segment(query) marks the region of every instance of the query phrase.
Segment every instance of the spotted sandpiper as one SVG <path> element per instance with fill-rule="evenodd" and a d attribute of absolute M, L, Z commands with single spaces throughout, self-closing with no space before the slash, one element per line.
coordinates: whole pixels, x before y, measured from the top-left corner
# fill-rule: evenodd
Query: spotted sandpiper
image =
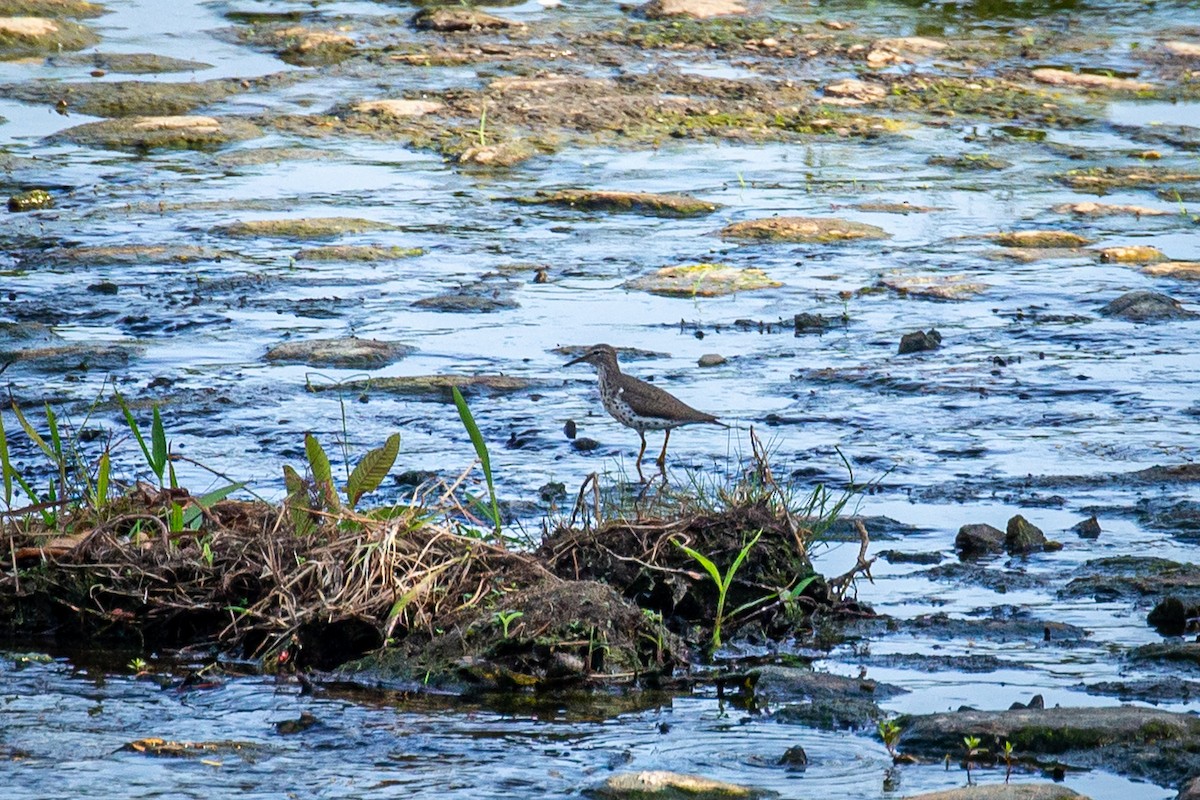
<path fill-rule="evenodd" d="M 598 344 L 591 347 L 582 355 L 568 362 L 565 367 L 584 362 L 596 366 L 602 403 L 607 412 L 620 423 L 637 431 L 642 441 L 636 464 L 640 480 L 645 481 L 640 465 L 646 449 L 645 431 L 650 430 L 666 430 L 662 451 L 656 460 L 659 471 L 664 470 L 666 449 L 671 430 L 682 425 L 697 423 L 709 423 L 725 426 L 715 416 L 692 408 L 664 390 L 620 371 L 616 350 L 608 344 Z"/>

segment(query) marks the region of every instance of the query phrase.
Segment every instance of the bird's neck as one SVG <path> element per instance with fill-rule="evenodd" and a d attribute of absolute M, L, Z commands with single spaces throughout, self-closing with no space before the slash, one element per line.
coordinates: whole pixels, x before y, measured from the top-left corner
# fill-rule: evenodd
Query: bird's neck
<path fill-rule="evenodd" d="M 599 381 L 603 382 L 614 380 L 620 373 L 619 365 L 601 362 L 596 364 Z"/>

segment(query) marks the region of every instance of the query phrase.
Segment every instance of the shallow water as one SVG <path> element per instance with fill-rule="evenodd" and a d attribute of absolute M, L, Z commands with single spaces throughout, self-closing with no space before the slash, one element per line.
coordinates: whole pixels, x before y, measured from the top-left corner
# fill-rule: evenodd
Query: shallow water
<path fill-rule="evenodd" d="M 1101 513 L 1102 537 L 1084 541 L 1067 529 L 1097 508 L 1129 508 L 1142 498 L 1198 498 L 1194 488 L 1119 484 L 1098 477 L 1194 460 L 1200 452 L 1200 321 L 1140 325 L 1098 317 L 1097 308 L 1131 288 L 1164 291 L 1195 310 L 1200 284 L 1158 278 L 1084 254 L 1031 263 L 995 258 L 988 232 L 1065 227 L 1105 245 L 1153 244 L 1175 260 L 1200 260 L 1192 207 L 1131 189 L 1096 198 L 1055 183 L 1052 176 L 1080 166 L 1141 164 L 1128 154 L 1157 149 L 1157 166 L 1196 169 L 1195 152 L 1139 137 L 1167 126 L 1200 127 L 1197 103 L 1123 100 L 1101 104 L 1103 123 L 1028 142 L 985 120 L 914 126 L 881 142 L 819 138 L 799 144 L 666 143 L 650 152 L 576 147 L 496 173 L 456 169 L 436 155 L 368 139 L 310 140 L 272 132 L 221 153 L 275 146 L 316 147 L 329 158 L 228 167 L 208 152 L 119 153 L 44 142 L 41 138 L 90 119 L 0 97 L 0 146 L 35 163 L 10 170 L 3 188 L 64 187 L 55 210 L 5 217 L 0 320 L 43 321 L 69 342 L 135 344 L 141 351 L 110 375 L 130 397 L 168 399 L 168 429 L 176 451 L 278 497 L 282 463 L 299 464 L 305 430 L 333 445 L 347 411 L 352 453 L 403 433 L 397 468 L 458 473 L 474 455 L 451 406 L 425 398 L 305 393 L 305 384 L 363 377 L 360 371 L 266 364 L 264 350 L 284 340 L 353 334 L 416 344 L 418 352 L 372 376 L 500 372 L 536 380 L 533 392 L 472 399 L 504 500 L 527 501 L 549 480 L 576 488 L 589 472 L 631 476 L 637 437 L 602 414 L 589 369 L 564 366 L 556 347 L 605 341 L 664 354 L 626 366 L 738 427 L 681 429 L 671 440 L 671 475 L 736 473 L 751 425 L 774 451 L 775 471 L 845 481 L 839 450 L 877 490 L 857 507 L 914 526 L 918 532 L 874 547 L 941 552 L 949 563 L 958 526 L 1024 515 L 1067 546 L 1061 551 L 992 565 L 1044 577 L 1045 583 L 1004 592 L 916 575 L 925 567 L 879 563 L 858 598 L 900 619 L 937 611 L 973 619 L 1002 604 L 1086 629 L 1089 638 L 1073 647 L 939 640 L 900 632 L 871 640 L 871 653 L 989 654 L 1014 666 L 988 674 L 869 666 L 869 675 L 913 690 L 885 704 L 893 711 L 1005 706 L 1040 691 L 1048 704 L 1099 705 L 1117 700 L 1083 693 L 1083 684 L 1159 674 L 1121 661 L 1120 649 L 1160 639 L 1144 622 L 1145 606 L 1057 598 L 1053 592 L 1082 563 L 1103 556 L 1147 553 L 1194 562 L 1199 538 L 1153 527 L 1129 513 Z M 260 679 L 233 680 L 217 691 L 179 696 L 69 660 L 19 669 L 0 663 L 6 725 L 0 746 L 30 751 L 29 759 L 0 762 L 0 781 L 24 797 L 69 796 L 110 784 L 118 797 L 210 796 L 214 787 L 272 798 L 291 785 L 316 797 L 428 795 L 452 762 L 455 796 L 566 794 L 616 768 L 670 767 L 811 796 L 879 797 L 885 753 L 873 740 L 742 718 L 710 696 L 684 697 L 605 721 L 449 707 L 432 710 L 339 697 L 304 698 Z M 291 12 L 295 4 L 114 1 L 95 23 L 105 52 L 146 52 L 213 63 L 213 69 L 139 78 L 175 82 L 296 71 L 307 78 L 270 92 L 238 95 L 201 110 L 213 114 L 314 113 L 350 98 L 484 84 L 504 66 L 306 70 L 228 40 L 226 11 Z M 1136 50 L 1178 37 L 1182 4 L 785 4 L 772 12 L 802 24 L 835 17 L 882 36 L 1022 35 L 1027 25 L 1104 37 L 1105 67 L 1144 68 Z M 426 249 L 420 257 L 375 265 L 294 263 L 300 242 L 228 239 L 211 230 L 230 221 L 291 216 L 363 216 L 398 228 L 337 241 Z M 519 205 L 512 198 L 566 186 L 685 192 L 724 206 L 706 219 L 674 220 Z M 783 288 L 716 299 L 670 299 L 626 290 L 625 281 L 662 265 L 708 260 L 764 269 Z M 727 222 L 777 214 L 834 215 L 879 225 L 892 235 L 886 242 L 831 245 L 733 244 L 714 235 Z M 20 256 L 47 247 L 130 243 L 208 245 L 231 255 L 190 265 L 26 264 Z M 530 271 L 507 275 L 519 307 L 482 315 L 417 309 L 411 304 L 515 264 L 547 265 L 551 283 L 533 284 Z M 110 378 L 103 370 L 44 373 L 16 365 L 3 378 L 22 402 L 51 401 L 78 421 Z M 263 750 L 220 766 L 112 752 L 136 736 L 256 742 Z M 960 275 L 989 287 L 975 298 L 945 303 L 862 289 L 892 276 Z M 532 2 L 495 11 L 533 23 L 610 24 L 622 15 L 615 3 L 585 2 L 551 10 Z M 1070 776 L 1068 784 L 1095 798 L 1160 798 L 1171 792 L 1100 773 Z M 1050 212 L 1053 205 L 1090 199 L 1160 208 L 1171 216 L 1075 219 Z M 88 79 L 88 67 L 0 61 L 0 82 Z M 314 19 L 402 20 L 408 7 L 334 2 L 310 9 Z M 986 153 L 1014 163 L 1000 172 L 965 172 L 927 164 L 929 156 Z M 757 68 L 682 52 L 672 57 L 682 71 L 740 79 Z M 903 770 L 903 793 L 962 784 L 961 773 L 930 766 Z M 791 316 L 800 312 L 850 316 L 849 325 L 821 336 L 792 337 Z M 940 351 L 896 356 L 900 335 L 933 326 L 945 337 Z M 293 738 L 276 737 L 270 723 L 312 710 L 326 727 Z M 798 741 L 814 761 L 802 776 L 785 773 L 770 761 Z M 828 575 L 849 568 L 858 546 L 831 545 L 816 563 Z M 833 672 L 857 674 L 862 653 L 847 645 L 818 663 Z M 901 216 L 856 209 L 867 201 L 905 201 L 939 211 Z M 560 432 L 568 419 L 602 446 L 580 454 Z M 1020 489 L 1025 476 L 1087 476 L 1092 482 Z M 203 490 L 212 476 L 181 463 L 181 482 Z M 511 433 L 535 431 L 532 447 L 506 449 Z M 699 371 L 697 357 L 716 351 L 728 364 Z M 102 411 L 89 423 L 120 431 L 118 417 Z M 733 325 L 743 319 L 779 324 L 777 333 Z M 115 297 L 86 291 L 103 280 L 121 287 Z M 124 466 L 138 469 L 136 448 L 124 449 Z"/>

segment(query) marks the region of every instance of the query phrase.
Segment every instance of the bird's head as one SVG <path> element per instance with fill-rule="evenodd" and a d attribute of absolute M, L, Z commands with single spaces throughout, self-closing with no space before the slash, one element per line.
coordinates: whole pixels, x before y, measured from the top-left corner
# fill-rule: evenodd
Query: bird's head
<path fill-rule="evenodd" d="M 568 362 L 565 366 L 569 366 L 580 363 L 588 363 L 600 369 L 610 369 L 614 371 L 619 371 L 616 351 L 612 346 L 605 344 L 598 344 L 590 347 L 580 356 Z"/>

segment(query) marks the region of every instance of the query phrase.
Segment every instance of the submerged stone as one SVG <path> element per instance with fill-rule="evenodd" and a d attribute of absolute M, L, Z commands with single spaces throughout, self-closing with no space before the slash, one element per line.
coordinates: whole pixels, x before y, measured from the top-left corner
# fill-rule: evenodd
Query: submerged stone
<path fill-rule="evenodd" d="M 243 38 L 254 45 L 268 49 L 277 54 L 284 62 L 299 66 L 321 66 L 339 64 L 356 53 L 356 43 L 353 38 L 337 31 L 315 29 L 304 26 L 289 26 L 281 28 L 253 28 L 243 32 Z"/>
<path fill-rule="evenodd" d="M 926 163 L 933 166 L 943 166 L 962 171 L 998 171 L 1011 167 L 1013 163 L 994 156 L 983 154 L 963 154 L 955 156 L 933 156 L 927 159 Z"/>
<path fill-rule="evenodd" d="M 689 217 L 706 215 L 719 208 L 718 204 L 700 200 L 686 195 L 600 190 L 569 189 L 550 192 L 538 191 L 533 196 L 518 198 L 518 202 L 529 204 L 543 204 L 590 210 L 621 212 L 633 212 L 665 217 Z"/>
<path fill-rule="evenodd" d="M 361 218 L 343 217 L 319 217 L 317 218 L 286 218 L 282 219 L 245 221 L 214 227 L 211 232 L 232 237 L 260 237 L 306 239 L 318 239 L 333 238 L 341 235 L 380 231 L 395 230 L 394 225 Z"/>
<path fill-rule="evenodd" d="M 707 19 L 715 17 L 746 14 L 747 8 L 737 0 L 651 0 L 638 8 L 641 15 L 655 20 L 685 17 L 696 19 Z"/>
<path fill-rule="evenodd" d="M 295 75 L 275 74 L 251 79 L 224 78 L 203 81 L 173 82 L 146 80 L 100 81 L 77 83 L 40 80 L 0 86 L 0 91 L 16 99 L 49 105 L 60 111 L 76 112 L 99 117 L 162 117 L 187 114 L 201 106 L 208 105 L 235 95 L 266 88 L 272 88 L 296 81 Z"/>
<path fill-rule="evenodd" d="M 525 161 L 541 152 L 533 143 L 522 140 L 508 140 L 497 144 L 470 146 L 457 155 L 457 160 L 460 164 L 484 167 L 494 167 L 505 168 L 514 166 Z"/>
<path fill-rule="evenodd" d="M 977 785 L 906 796 L 904 800 L 1088 800 L 1088 797 L 1060 784 L 1050 783 L 1007 783 L 1001 784 L 991 784 Z"/>
<path fill-rule="evenodd" d="M 634 773 L 622 773 L 608 777 L 602 784 L 583 790 L 587 796 L 609 800 L 753 800 L 757 798 L 777 797 L 779 793 L 720 781 L 698 776 L 666 771 L 645 771 Z"/>
<path fill-rule="evenodd" d="M 101 245 L 51 249 L 28 257 L 26 263 L 35 266 L 60 266 L 64 264 L 75 264 L 83 266 L 116 265 L 145 265 L 169 263 L 182 264 L 204 261 L 220 260 L 225 254 L 215 249 L 191 245 L 152 245 L 131 244 L 127 245 Z"/>
<path fill-rule="evenodd" d="M 505 288 L 493 286 L 485 282 L 461 287 L 452 291 L 414 301 L 412 305 L 416 307 L 433 309 L 439 311 L 452 312 L 483 313 L 518 308 L 520 303 L 510 297 Z"/>
<path fill-rule="evenodd" d="M 1157 248 L 1150 246 L 1117 246 L 1100 249 L 1099 253 L 1101 261 L 1121 263 L 1145 263 L 1167 261 L 1167 256 Z"/>
<path fill-rule="evenodd" d="M 829 243 L 862 239 L 884 239 L 891 235 L 875 225 L 835 218 L 801 217 L 772 217 L 732 223 L 721 230 L 721 236 L 726 238 L 773 241 Z"/>
<path fill-rule="evenodd" d="M 1153 322 L 1178 319 L 1188 319 L 1197 317 L 1198 313 L 1185 309 L 1176 299 L 1160 293 L 1143 290 L 1138 290 L 1126 293 L 1104 305 L 1099 311 L 1103 316 L 1120 318 L 1135 322 Z"/>
<path fill-rule="evenodd" d="M 1090 90 L 1136 92 L 1147 91 L 1156 88 L 1154 84 L 1135 80 L 1090 73 L 1077 73 L 1062 69 L 1048 68 L 1039 68 L 1032 71 L 1033 78 L 1038 82 L 1057 86 L 1071 86 Z"/>
<path fill-rule="evenodd" d="M 1183 58 L 1196 59 L 1200 59 L 1200 43 L 1190 42 L 1175 40 L 1163 43 L 1162 48 L 1172 55 Z"/>
<path fill-rule="evenodd" d="M 388 98 L 360 102 L 352 106 L 352 111 L 363 114 L 378 114 L 395 118 L 405 118 L 418 117 L 437 112 L 445 108 L 445 104 L 439 101 L 406 99 L 400 98 Z"/>
<path fill-rule="evenodd" d="M 856 79 L 846 79 L 826 85 L 823 90 L 824 102 L 842 106 L 862 105 L 883 100 L 887 95 L 887 89 L 882 86 Z"/>
<path fill-rule="evenodd" d="M 21 57 L 56 53 L 66 50 L 80 50 L 99 42 L 99 37 L 87 27 L 67 20 L 32 16 L 0 16 L 0 60 L 9 60 Z"/>
<path fill-rule="evenodd" d="M 0 0 L 0 16 L 29 17 L 51 17 L 88 18 L 100 16 L 109 12 L 103 4 L 90 2 L 86 0 Z"/>
<path fill-rule="evenodd" d="M 1073 188 L 1100 193 L 1126 188 L 1153 188 L 1165 184 L 1200 182 L 1200 172 L 1190 172 L 1164 167 L 1149 167 L 1145 166 L 1123 167 L 1106 166 L 1071 170 L 1058 176 L 1059 181 Z"/>
<path fill-rule="evenodd" d="M 764 271 L 756 268 L 737 268 L 722 264 L 701 263 L 663 267 L 648 275 L 625 283 L 626 288 L 646 291 L 653 294 L 676 297 L 716 297 L 744 291 L 750 291 L 781 287 L 782 283 L 769 278 Z"/>
<path fill-rule="evenodd" d="M 70 128 L 48 137 L 51 142 L 66 141 L 81 145 L 111 149 L 205 149 L 216 148 L 233 141 L 255 138 L 261 135 L 261 130 L 251 122 L 234 117 L 182 116 L 165 116 L 161 117 L 132 117 L 87 123 Z"/>
<path fill-rule="evenodd" d="M 279 344 L 269 349 L 264 357 L 269 361 L 279 363 L 297 363 L 320 367 L 331 367 L 361 369 L 371 369 L 385 366 L 400 360 L 413 352 L 416 348 L 399 342 L 351 337 L 317 339 Z"/>

